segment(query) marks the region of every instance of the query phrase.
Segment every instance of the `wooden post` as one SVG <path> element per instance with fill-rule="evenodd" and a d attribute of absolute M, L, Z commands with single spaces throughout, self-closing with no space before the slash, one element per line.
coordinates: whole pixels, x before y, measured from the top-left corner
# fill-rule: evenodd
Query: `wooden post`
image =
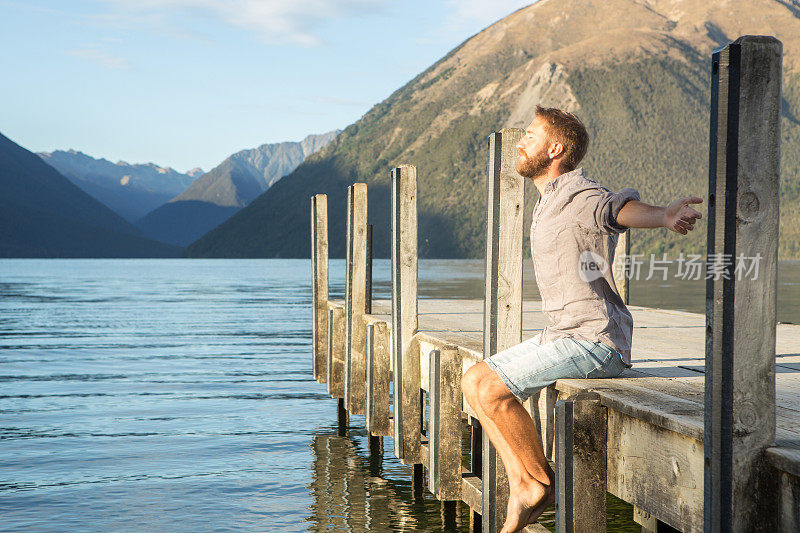
<path fill-rule="evenodd" d="M 344 360 L 345 338 L 345 328 L 344 311 L 341 307 L 329 308 L 328 317 L 327 375 L 328 377 L 328 393 L 335 398 L 344 398 Z"/>
<path fill-rule="evenodd" d="M 383 438 L 378 434 L 370 432 L 369 420 L 370 414 L 372 385 L 370 381 L 370 373 L 371 343 L 369 337 L 369 331 L 367 331 L 365 362 L 366 367 L 365 386 L 365 407 L 366 421 L 369 443 L 371 469 L 377 461 L 378 465 L 382 459 L 383 449 Z M 372 314 L 372 301 L 373 243 L 373 226 L 368 223 L 366 235 L 365 310 L 366 314 Z M 373 381 L 379 381 L 386 384 L 386 395 L 388 399 L 388 368 L 380 369 L 379 372 L 385 372 L 378 375 Z M 387 427 L 389 415 L 388 411 L 384 416 Z M 386 347 L 388 353 L 388 343 Z"/>
<path fill-rule="evenodd" d="M 365 283 L 365 314 L 372 314 L 372 293 L 373 281 L 372 277 L 373 271 L 373 225 L 368 224 L 366 230 L 366 260 Z"/>
<path fill-rule="evenodd" d="M 779 168 L 782 44 L 772 37 L 745 36 L 713 53 L 710 146 L 706 307 L 705 412 L 705 456 L 704 531 L 775 531 L 777 518 L 774 477 L 764 459 L 764 450 L 775 441 L 775 420 L 776 273 L 779 212 Z M 737 268 L 740 257 L 745 258 L 744 267 L 760 262 L 757 274 L 743 275 Z"/>
<path fill-rule="evenodd" d="M 522 341 L 522 295 L 524 178 L 516 172 L 518 153 L 516 146 L 522 136 L 523 130 L 506 128 L 490 135 L 487 188 L 488 208 L 484 318 L 484 359 Z M 484 433 L 483 438 L 483 462 L 482 491 L 483 505 L 482 528 L 485 533 L 493 533 L 501 530 L 505 516 L 509 487 L 502 463 L 494 448 Z"/>
<path fill-rule="evenodd" d="M 347 223 L 346 303 L 346 320 L 344 398 L 346 408 L 350 414 L 364 414 L 365 401 L 366 334 L 363 318 L 366 310 L 367 236 L 367 186 L 363 183 L 357 183 L 348 187 Z"/>
<path fill-rule="evenodd" d="M 471 419 L 470 450 L 470 471 L 471 475 L 481 478 L 483 474 L 483 442 L 482 431 L 479 422 L 475 419 Z M 482 510 L 480 512 L 471 506 L 469 518 L 470 520 L 470 532 L 482 531 Z M 480 504 L 482 509 L 482 495 L 481 493 L 481 500 Z"/>
<path fill-rule="evenodd" d="M 558 398 L 558 393 L 554 384 L 542 389 L 527 400 L 525 407 L 530 412 L 533 419 L 537 426 L 537 436 L 539 437 L 545 457 L 549 460 L 555 461 L 554 450 L 555 405 Z"/>
<path fill-rule="evenodd" d="M 440 439 L 441 433 L 440 421 L 441 379 L 441 350 L 435 349 L 429 353 L 429 377 L 428 394 L 430 401 L 430 409 L 428 431 L 428 491 L 438 498 L 439 480 L 441 465 L 438 454 L 441 449 Z M 453 348 L 458 349 L 449 345 L 447 348 Z"/>
<path fill-rule="evenodd" d="M 428 486 L 430 492 L 442 501 L 456 501 L 461 499 L 462 487 L 461 455 L 461 410 L 463 398 L 460 385 L 462 370 L 462 359 L 457 346 L 450 345 L 431 352 L 430 356 L 429 373 L 430 422 L 428 430 L 429 444 Z"/>
<path fill-rule="evenodd" d="M 416 168 L 412 165 L 402 165 L 392 170 L 391 213 L 392 306 L 392 343 L 394 391 L 394 431 L 395 455 L 405 464 L 420 463 L 421 412 L 420 407 L 420 362 L 417 343 L 412 343 L 412 339 L 417 330 L 417 191 Z"/>
<path fill-rule="evenodd" d="M 580 393 L 556 404 L 556 533 L 591 532 L 601 532 L 606 530 L 607 452 L 607 409 L 601 405 L 597 393 Z"/>
<path fill-rule="evenodd" d="M 390 364 L 389 356 L 390 348 L 390 336 L 386 323 L 382 322 L 367 325 L 367 374 L 366 423 L 366 429 L 372 436 L 393 436 L 390 424 L 390 392 L 389 388 Z"/>
<path fill-rule="evenodd" d="M 574 403 L 562 400 L 556 403 L 556 457 L 555 461 L 556 467 L 556 533 L 574 533 L 573 524 L 573 512 L 574 506 L 572 485 L 573 457 L 572 451 L 573 447 L 573 411 Z"/>
<path fill-rule="evenodd" d="M 349 415 L 344 405 L 344 398 L 337 398 L 337 414 L 338 436 L 346 436 L 349 425 Z"/>
<path fill-rule="evenodd" d="M 630 228 L 624 232 L 619 234 L 612 267 L 612 272 L 615 283 L 620 296 L 625 304 L 629 305 L 629 285 L 631 265 L 630 264 Z"/>
<path fill-rule="evenodd" d="M 326 357 L 327 335 L 328 271 L 328 241 L 327 208 L 327 194 L 317 194 L 311 198 L 311 246 L 312 268 L 312 325 L 313 369 L 314 378 L 320 383 L 325 383 L 327 379 Z"/>

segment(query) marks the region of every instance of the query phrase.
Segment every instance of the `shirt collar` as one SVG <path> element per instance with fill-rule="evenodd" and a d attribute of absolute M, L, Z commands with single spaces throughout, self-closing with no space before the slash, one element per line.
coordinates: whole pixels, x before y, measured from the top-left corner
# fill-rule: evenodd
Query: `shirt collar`
<path fill-rule="evenodd" d="M 572 178 L 579 177 L 583 176 L 584 172 L 582 167 L 572 171 L 562 174 L 552 180 L 546 184 L 544 190 L 544 194 L 548 194 L 553 191 L 566 182 L 570 181 Z"/>

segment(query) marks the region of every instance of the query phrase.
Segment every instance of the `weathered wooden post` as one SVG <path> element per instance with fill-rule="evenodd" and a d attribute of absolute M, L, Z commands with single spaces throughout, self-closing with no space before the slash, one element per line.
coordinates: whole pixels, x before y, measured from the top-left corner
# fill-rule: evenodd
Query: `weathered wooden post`
<path fill-rule="evenodd" d="M 390 393 L 389 386 L 390 364 L 390 336 L 386 323 L 382 322 L 367 325 L 367 363 L 366 386 L 367 390 L 366 409 L 366 429 L 373 436 L 392 436 L 392 431 L 390 425 Z"/>
<path fill-rule="evenodd" d="M 367 236 L 367 185 L 363 183 L 356 183 L 348 187 L 347 210 L 347 246 L 345 314 L 346 320 L 344 398 L 345 406 L 350 414 L 364 414 L 365 398 L 366 335 L 363 318 L 366 310 Z"/>
<path fill-rule="evenodd" d="M 439 499 L 446 502 L 454 502 L 461 499 L 462 489 L 461 454 L 461 415 L 463 398 L 460 385 L 462 373 L 462 359 L 457 346 L 449 345 L 430 352 L 429 375 L 430 420 L 428 429 L 429 445 L 428 484 L 429 491 Z"/>
<path fill-rule="evenodd" d="M 344 405 L 344 353 L 345 329 L 344 310 L 338 307 L 328 309 L 327 360 L 327 390 L 330 395 L 337 399 L 337 409 L 338 433 L 341 435 L 345 434 L 349 423 L 349 418 Z"/>
<path fill-rule="evenodd" d="M 392 312 L 392 349 L 394 366 L 393 371 L 393 407 L 395 455 L 406 464 L 420 464 L 421 413 L 420 408 L 420 362 L 418 348 L 412 339 L 418 328 L 417 287 L 417 190 L 416 167 L 412 165 L 402 165 L 392 170 L 391 211 Z"/>
<path fill-rule="evenodd" d="M 607 409 L 601 405 L 597 393 L 578 393 L 567 400 L 558 401 L 556 408 L 556 533 L 602 532 L 606 530 L 607 452 Z"/>
<path fill-rule="evenodd" d="M 468 485 L 462 485 L 462 496 L 465 502 L 470 506 L 469 523 L 471 532 L 482 531 L 482 480 L 481 480 L 483 469 L 483 440 L 482 431 L 480 425 L 476 419 L 470 418 L 470 462 L 469 473 L 471 477 L 478 477 L 480 484 L 477 491 L 472 491 Z"/>
<path fill-rule="evenodd" d="M 764 458 L 764 450 L 774 443 L 775 434 L 776 273 L 779 213 L 779 168 L 782 44 L 770 36 L 745 36 L 713 53 L 709 176 L 708 247 L 706 298 L 705 437 L 704 530 L 709 531 L 775 531 L 777 517 L 774 477 Z M 736 264 L 743 257 L 749 267 L 756 261 L 761 262 L 756 275 L 742 276 Z"/>
<path fill-rule="evenodd" d="M 311 198 L 311 246 L 312 268 L 312 328 L 313 370 L 314 378 L 320 383 L 325 383 L 327 379 L 326 352 L 327 342 L 327 332 L 328 272 L 328 235 L 327 212 L 327 194 L 317 194 Z"/>
<path fill-rule="evenodd" d="M 522 341 L 522 295 L 524 178 L 515 171 L 519 153 L 516 147 L 524 130 L 506 128 L 489 136 L 488 185 L 488 217 L 487 226 L 484 319 L 484 359 Z M 483 437 L 482 508 L 482 530 L 487 533 L 494 533 L 502 528 L 508 499 L 509 487 L 502 463 L 494 448 L 484 433 Z"/>
<path fill-rule="evenodd" d="M 612 272 L 615 283 L 620 296 L 625 304 L 629 304 L 629 284 L 631 267 L 630 262 L 630 236 L 631 230 L 629 229 L 624 232 L 619 234 L 612 267 Z"/>
<path fill-rule="evenodd" d="M 369 443 L 371 469 L 377 471 L 382 460 L 383 448 L 383 440 L 381 434 L 370 432 L 370 421 L 372 402 L 373 383 L 378 380 L 386 384 L 386 392 L 388 397 L 388 367 L 380 376 L 373 380 L 370 379 L 370 366 L 372 354 L 371 352 L 372 346 L 371 332 L 367 329 L 365 341 L 365 405 L 366 425 Z M 372 314 L 373 258 L 373 226 L 368 223 L 366 235 L 366 259 L 365 288 L 365 314 Z"/>
<path fill-rule="evenodd" d="M 345 332 L 344 310 L 338 307 L 328 309 L 327 360 L 327 391 L 332 397 L 342 399 L 344 398 L 344 354 Z"/>
<path fill-rule="evenodd" d="M 365 282 L 365 313 L 371 315 L 372 311 L 373 263 L 373 225 L 368 224 L 366 228 L 366 259 Z"/>

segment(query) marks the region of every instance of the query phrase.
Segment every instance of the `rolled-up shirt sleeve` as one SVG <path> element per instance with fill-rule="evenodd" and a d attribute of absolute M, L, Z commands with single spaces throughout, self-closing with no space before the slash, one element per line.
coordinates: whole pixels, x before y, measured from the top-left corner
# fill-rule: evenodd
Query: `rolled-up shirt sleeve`
<path fill-rule="evenodd" d="M 581 209 L 585 219 L 590 218 L 600 231 L 608 234 L 621 233 L 629 228 L 616 222 L 618 215 L 623 206 L 630 200 L 640 200 L 639 192 L 632 188 L 625 188 L 616 193 L 604 188 L 584 191 L 583 198 L 584 204 Z"/>

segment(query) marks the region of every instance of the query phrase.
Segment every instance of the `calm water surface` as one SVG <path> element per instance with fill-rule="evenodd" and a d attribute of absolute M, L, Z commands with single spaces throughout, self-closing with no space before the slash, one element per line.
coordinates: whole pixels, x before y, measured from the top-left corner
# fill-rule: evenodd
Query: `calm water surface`
<path fill-rule="evenodd" d="M 336 405 L 311 376 L 310 262 L 301 260 L 1 260 L 0 265 L 0 529 L 27 531 L 254 531 L 441 531 L 440 504 L 427 493 L 424 502 L 413 501 L 408 470 L 387 451 L 382 464 L 370 463 L 362 417 L 352 417 L 348 437 L 336 436 Z M 420 297 L 482 297 L 483 267 L 482 261 L 421 261 Z M 703 311 L 704 282 L 653 280 L 632 282 L 632 304 Z M 800 323 L 800 262 L 782 262 L 779 274 L 779 321 Z M 389 298 L 389 262 L 381 259 L 374 264 L 375 298 Z M 342 297 L 344 262 L 335 259 L 331 263 L 331 296 Z M 526 281 L 525 297 L 538 298 L 534 282 Z M 623 516 L 627 509 L 619 505 L 614 511 Z M 612 531 L 634 530 L 618 524 Z M 456 529 L 466 531 L 463 520 Z"/>

